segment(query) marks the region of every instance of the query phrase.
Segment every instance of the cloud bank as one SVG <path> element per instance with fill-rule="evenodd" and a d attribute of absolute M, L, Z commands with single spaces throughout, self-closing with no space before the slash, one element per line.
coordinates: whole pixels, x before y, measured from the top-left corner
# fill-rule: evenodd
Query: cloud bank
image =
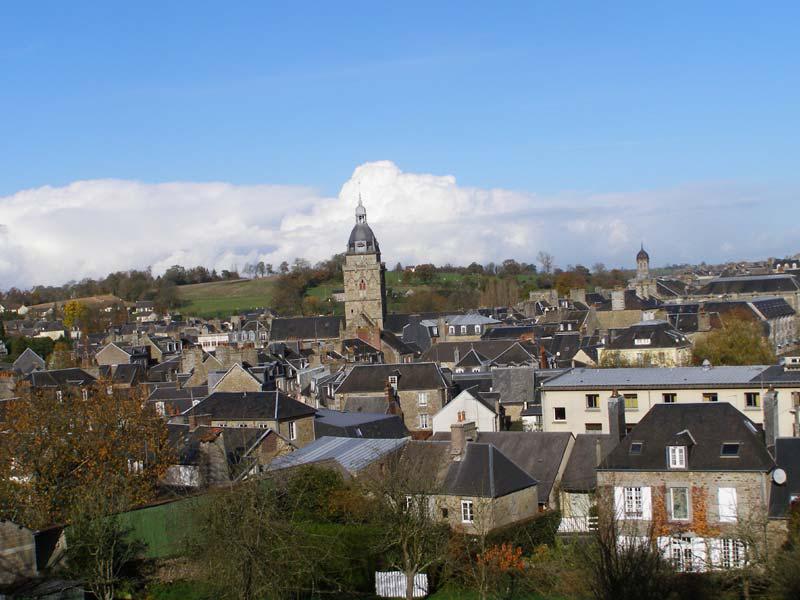
<path fill-rule="evenodd" d="M 360 165 L 334 198 L 302 186 L 262 185 L 247 186 L 213 182 L 149 184 L 123 180 L 83 180 L 60 188 L 46 186 L 0 197 L 0 287 L 61 284 L 69 280 L 102 276 L 112 271 L 151 266 L 156 274 L 174 264 L 205 265 L 219 270 L 260 260 L 275 264 L 301 256 L 316 262 L 344 249 L 353 221 L 353 211 L 360 192 L 387 264 L 424 262 L 464 264 L 514 258 L 532 263 L 540 249 L 555 254 L 557 265 L 603 263 L 630 267 L 641 240 L 646 244 L 654 263 L 714 261 L 795 253 L 800 229 L 793 217 L 787 218 L 797 204 L 797 191 L 783 188 L 722 183 L 690 185 L 668 189 L 611 194 L 573 192 L 544 196 L 532 192 L 460 186 L 454 177 L 402 172 L 393 162 L 381 161 Z"/>

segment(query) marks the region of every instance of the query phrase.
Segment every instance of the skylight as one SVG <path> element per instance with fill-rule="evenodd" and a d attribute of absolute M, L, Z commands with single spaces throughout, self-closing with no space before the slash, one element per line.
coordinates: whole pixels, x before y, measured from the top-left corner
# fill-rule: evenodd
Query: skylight
<path fill-rule="evenodd" d="M 635 441 L 631 443 L 629 451 L 630 454 L 637 455 L 641 454 L 643 449 L 643 442 L 637 442 Z"/>
<path fill-rule="evenodd" d="M 721 449 L 721 456 L 726 457 L 735 457 L 739 455 L 740 445 L 738 442 L 728 442 L 722 444 Z"/>

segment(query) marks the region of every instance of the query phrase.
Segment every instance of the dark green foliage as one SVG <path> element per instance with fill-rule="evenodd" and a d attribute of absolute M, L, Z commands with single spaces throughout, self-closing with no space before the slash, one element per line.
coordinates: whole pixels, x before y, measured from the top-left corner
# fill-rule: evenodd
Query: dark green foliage
<path fill-rule="evenodd" d="M 498 545 L 508 543 L 516 547 L 521 547 L 524 554 L 532 554 L 539 545 L 553 545 L 560 521 L 561 515 L 559 511 L 551 511 L 542 514 L 524 523 L 517 523 L 494 531 L 487 535 L 487 546 Z"/>
<path fill-rule="evenodd" d="M 343 490 L 345 486 L 344 480 L 339 472 L 328 468 L 309 465 L 289 470 L 279 481 L 281 488 L 281 504 L 284 509 L 293 513 L 295 520 L 302 521 L 327 522 L 331 520 L 330 499 L 335 492 Z"/>
<path fill-rule="evenodd" d="M 53 351 L 55 342 L 51 339 L 47 337 L 39 338 L 17 337 L 10 338 L 10 347 L 8 347 L 9 355 L 8 359 L 12 362 L 18 358 L 28 347 L 44 359 L 47 360 Z"/>

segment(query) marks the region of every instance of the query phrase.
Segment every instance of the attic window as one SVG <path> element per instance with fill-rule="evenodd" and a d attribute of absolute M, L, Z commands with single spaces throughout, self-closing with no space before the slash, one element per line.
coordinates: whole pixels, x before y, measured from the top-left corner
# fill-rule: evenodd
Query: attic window
<path fill-rule="evenodd" d="M 639 455 L 642 453 L 643 447 L 643 442 L 632 442 L 629 449 L 629 453 L 633 455 Z"/>
<path fill-rule="evenodd" d="M 729 443 L 723 443 L 721 447 L 721 451 L 720 455 L 723 457 L 739 457 L 740 444 L 737 442 L 731 442 Z"/>
<path fill-rule="evenodd" d="M 648 338 L 637 338 L 633 341 L 635 345 L 650 345 L 652 341 Z"/>
<path fill-rule="evenodd" d="M 668 463 L 670 469 L 686 469 L 686 446 L 668 446 Z"/>

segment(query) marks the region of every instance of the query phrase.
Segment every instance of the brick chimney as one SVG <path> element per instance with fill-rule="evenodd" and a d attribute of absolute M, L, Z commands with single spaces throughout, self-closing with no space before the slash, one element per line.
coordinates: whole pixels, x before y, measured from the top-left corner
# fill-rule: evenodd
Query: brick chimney
<path fill-rule="evenodd" d="M 609 432 L 614 440 L 621 441 L 626 435 L 625 402 L 624 396 L 614 390 L 611 397 L 608 400 L 608 408 Z"/>
<path fill-rule="evenodd" d="M 586 305 L 586 290 L 583 288 L 573 288 L 575 289 L 570 289 L 569 294 L 570 299 L 574 302 L 580 302 Z"/>
<path fill-rule="evenodd" d="M 548 367 L 547 353 L 543 344 L 540 344 L 539 351 L 539 365 L 540 369 L 547 369 Z"/>
<path fill-rule="evenodd" d="M 458 461 L 463 457 L 468 442 L 474 442 L 477 438 L 477 428 L 474 421 L 453 423 L 451 426 L 451 431 L 450 454 L 452 459 Z"/>

